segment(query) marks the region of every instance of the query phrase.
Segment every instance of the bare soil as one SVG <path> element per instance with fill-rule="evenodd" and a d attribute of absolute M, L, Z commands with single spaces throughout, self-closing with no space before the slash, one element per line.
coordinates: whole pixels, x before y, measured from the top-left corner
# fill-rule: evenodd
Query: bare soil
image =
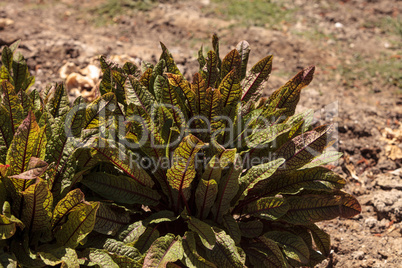
<path fill-rule="evenodd" d="M 401 16 L 402 6 L 400 1 L 377 0 L 310 1 L 304 0 L 284 1 L 284 8 L 295 9 L 291 21 L 281 21 L 274 27 L 241 26 L 235 21 L 224 20 L 213 12 L 214 4 L 207 0 L 197 1 L 155 1 L 151 9 L 146 11 L 136 10 L 122 11 L 101 27 L 95 25 L 94 18 L 100 17 L 99 8 L 106 0 L 39 0 L 35 1 L 1 0 L 0 5 L 0 46 L 11 44 L 15 39 L 22 39 L 20 50 L 27 59 L 32 75 L 36 76 L 35 88 L 42 89 L 55 82 L 60 82 L 59 69 L 67 62 L 73 62 L 82 69 L 98 56 L 127 55 L 139 62 L 143 60 L 155 63 L 160 54 L 159 40 L 163 42 L 170 50 L 183 73 L 188 76 L 198 70 L 197 52 L 202 43 L 206 49 L 211 47 L 209 39 L 214 31 L 220 36 L 222 56 L 242 40 L 248 40 L 252 50 L 250 61 L 251 65 L 268 54 L 274 54 L 274 68 L 266 89 L 267 94 L 282 85 L 302 68 L 313 64 L 317 67 L 314 82 L 303 92 L 298 109 L 312 108 L 316 110 L 316 119 L 321 123 L 336 123 L 339 135 L 339 150 L 345 154 L 339 162 L 331 167 L 347 179 L 346 191 L 356 196 L 362 205 L 362 213 L 351 219 L 336 219 L 319 224 L 331 235 L 333 250 L 331 257 L 317 267 L 402 267 L 402 118 L 401 64 L 395 64 L 402 56 Z"/>

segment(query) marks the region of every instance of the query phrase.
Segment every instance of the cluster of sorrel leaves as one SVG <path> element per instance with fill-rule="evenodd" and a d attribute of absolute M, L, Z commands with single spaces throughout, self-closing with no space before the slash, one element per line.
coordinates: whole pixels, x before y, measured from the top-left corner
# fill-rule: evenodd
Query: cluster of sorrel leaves
<path fill-rule="evenodd" d="M 30 88 L 34 81 L 21 54 L 15 52 L 19 43 L 3 48 L 0 75 L 1 94 L 0 115 L 0 161 L 1 165 L 0 200 L 0 267 L 41 267 L 50 266 L 73 267 L 281 267 L 313 266 L 330 255 L 330 237 L 314 223 L 338 217 L 351 217 L 361 212 L 360 205 L 354 197 L 342 191 L 345 182 L 339 175 L 322 166 L 339 158 L 341 153 L 325 149 L 334 143 L 331 125 L 312 127 L 314 114 L 311 110 L 294 115 L 301 90 L 312 81 L 314 67 L 305 68 L 268 98 L 261 97 L 263 84 L 268 80 L 272 67 L 272 56 L 264 57 L 248 71 L 249 43 L 242 41 L 221 60 L 219 53 L 219 40 L 215 34 L 212 39 L 213 50 L 204 55 L 201 47 L 198 59 L 200 67 L 190 83 L 181 73 L 167 48 L 162 44 L 162 53 L 158 64 L 142 63 L 141 68 L 129 62 L 122 67 L 100 58 L 103 75 L 99 88 L 100 97 L 89 104 L 79 96 L 71 106 L 64 86 L 60 83 L 41 92 Z"/>

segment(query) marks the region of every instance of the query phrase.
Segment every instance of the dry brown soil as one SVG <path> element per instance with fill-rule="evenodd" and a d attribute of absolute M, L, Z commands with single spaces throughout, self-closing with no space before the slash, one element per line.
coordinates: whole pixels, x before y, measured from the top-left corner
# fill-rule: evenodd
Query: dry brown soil
<path fill-rule="evenodd" d="M 100 16 L 96 9 L 107 0 L 33 0 L 29 1 L 1 0 L 0 5 L 0 18 L 4 22 L 0 26 L 0 47 L 22 38 L 20 50 L 27 59 L 30 70 L 36 77 L 35 87 L 41 89 L 54 82 L 61 82 L 58 71 L 63 64 L 71 61 L 83 68 L 100 54 L 108 56 L 125 54 L 139 60 L 156 62 L 160 54 L 159 40 L 164 42 L 174 56 L 181 70 L 188 76 L 197 70 L 198 66 L 196 59 L 197 51 L 202 43 L 207 49 L 211 47 L 209 40 L 212 33 L 216 32 L 221 37 L 221 54 L 223 55 L 234 47 L 238 41 L 247 40 L 252 47 L 251 64 L 268 54 L 274 54 L 274 68 L 266 89 L 267 94 L 284 83 L 302 68 L 311 65 L 317 67 L 314 82 L 303 92 L 299 109 L 312 108 L 316 110 L 316 119 L 322 123 L 334 122 L 339 132 L 339 149 L 345 156 L 332 168 L 347 179 L 346 191 L 356 196 L 362 205 L 362 213 L 351 219 L 336 219 L 319 224 L 331 235 L 333 250 L 331 257 L 317 267 L 402 267 L 402 179 L 401 162 L 402 124 L 401 64 L 394 63 L 402 57 L 401 15 L 402 7 L 401 1 L 379 0 L 309 1 L 305 0 L 285 1 L 284 8 L 295 9 L 291 22 L 281 21 L 274 27 L 260 27 L 239 25 L 234 21 L 223 20 L 213 12 L 214 4 L 206 0 L 198 1 L 155 1 L 152 10 L 123 12 L 113 17 L 111 21 L 100 27 L 93 23 L 95 17 Z M 396 19 L 397 26 L 387 25 L 387 18 Z"/>

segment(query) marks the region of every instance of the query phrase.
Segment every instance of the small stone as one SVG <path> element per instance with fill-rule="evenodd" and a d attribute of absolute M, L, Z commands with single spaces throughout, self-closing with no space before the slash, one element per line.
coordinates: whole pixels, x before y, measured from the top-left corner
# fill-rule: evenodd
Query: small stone
<path fill-rule="evenodd" d="M 375 226 L 377 223 L 377 219 L 376 219 L 372 217 L 368 218 L 365 220 L 365 225 L 369 227 L 370 228 L 376 227 Z"/>
<path fill-rule="evenodd" d="M 361 251 L 356 251 L 352 253 L 352 258 L 355 259 L 362 260 L 364 258 L 365 252 Z"/>

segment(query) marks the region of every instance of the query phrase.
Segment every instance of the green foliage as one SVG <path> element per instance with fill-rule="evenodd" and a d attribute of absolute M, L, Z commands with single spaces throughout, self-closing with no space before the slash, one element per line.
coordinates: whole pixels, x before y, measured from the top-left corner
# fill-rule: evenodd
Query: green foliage
<path fill-rule="evenodd" d="M 214 13 L 219 16 L 229 20 L 235 20 L 246 26 L 262 26 L 271 27 L 278 23 L 278 22 L 291 20 L 292 10 L 287 9 L 284 5 L 277 1 L 255 0 L 251 1 L 243 0 L 236 0 L 232 1 L 224 0 L 212 0 L 211 8 L 207 10 Z"/>
<path fill-rule="evenodd" d="M 267 56 L 247 71 L 249 44 L 244 40 L 222 60 L 219 56 L 219 38 L 213 35 L 212 50 L 205 55 L 200 51 L 199 57 L 200 69 L 190 82 L 182 75 L 169 51 L 163 44 L 160 60 L 155 66 L 145 63 L 140 68 L 131 64 L 120 67 L 101 58 L 101 67 L 104 74 L 100 86 L 101 96 L 90 104 L 79 97 L 70 108 L 64 86 L 59 84 L 40 93 L 30 89 L 32 81 L 22 56 L 14 58 L 16 45 L 4 49 L 1 68 L 0 141 L 0 206 L 0 265 L 5 266 L 41 267 L 50 266 L 75 267 L 165 267 L 169 266 L 206 267 L 282 267 L 313 266 L 327 257 L 330 251 L 330 237 L 314 223 L 338 217 L 352 217 L 362 210 L 355 198 L 341 190 L 345 182 L 340 176 L 322 166 L 339 158 L 340 154 L 324 150 L 333 143 L 332 126 L 312 127 L 312 111 L 294 115 L 302 89 L 312 81 L 314 67 L 305 68 L 268 98 L 261 98 L 262 88 L 272 69 L 272 56 Z"/>

